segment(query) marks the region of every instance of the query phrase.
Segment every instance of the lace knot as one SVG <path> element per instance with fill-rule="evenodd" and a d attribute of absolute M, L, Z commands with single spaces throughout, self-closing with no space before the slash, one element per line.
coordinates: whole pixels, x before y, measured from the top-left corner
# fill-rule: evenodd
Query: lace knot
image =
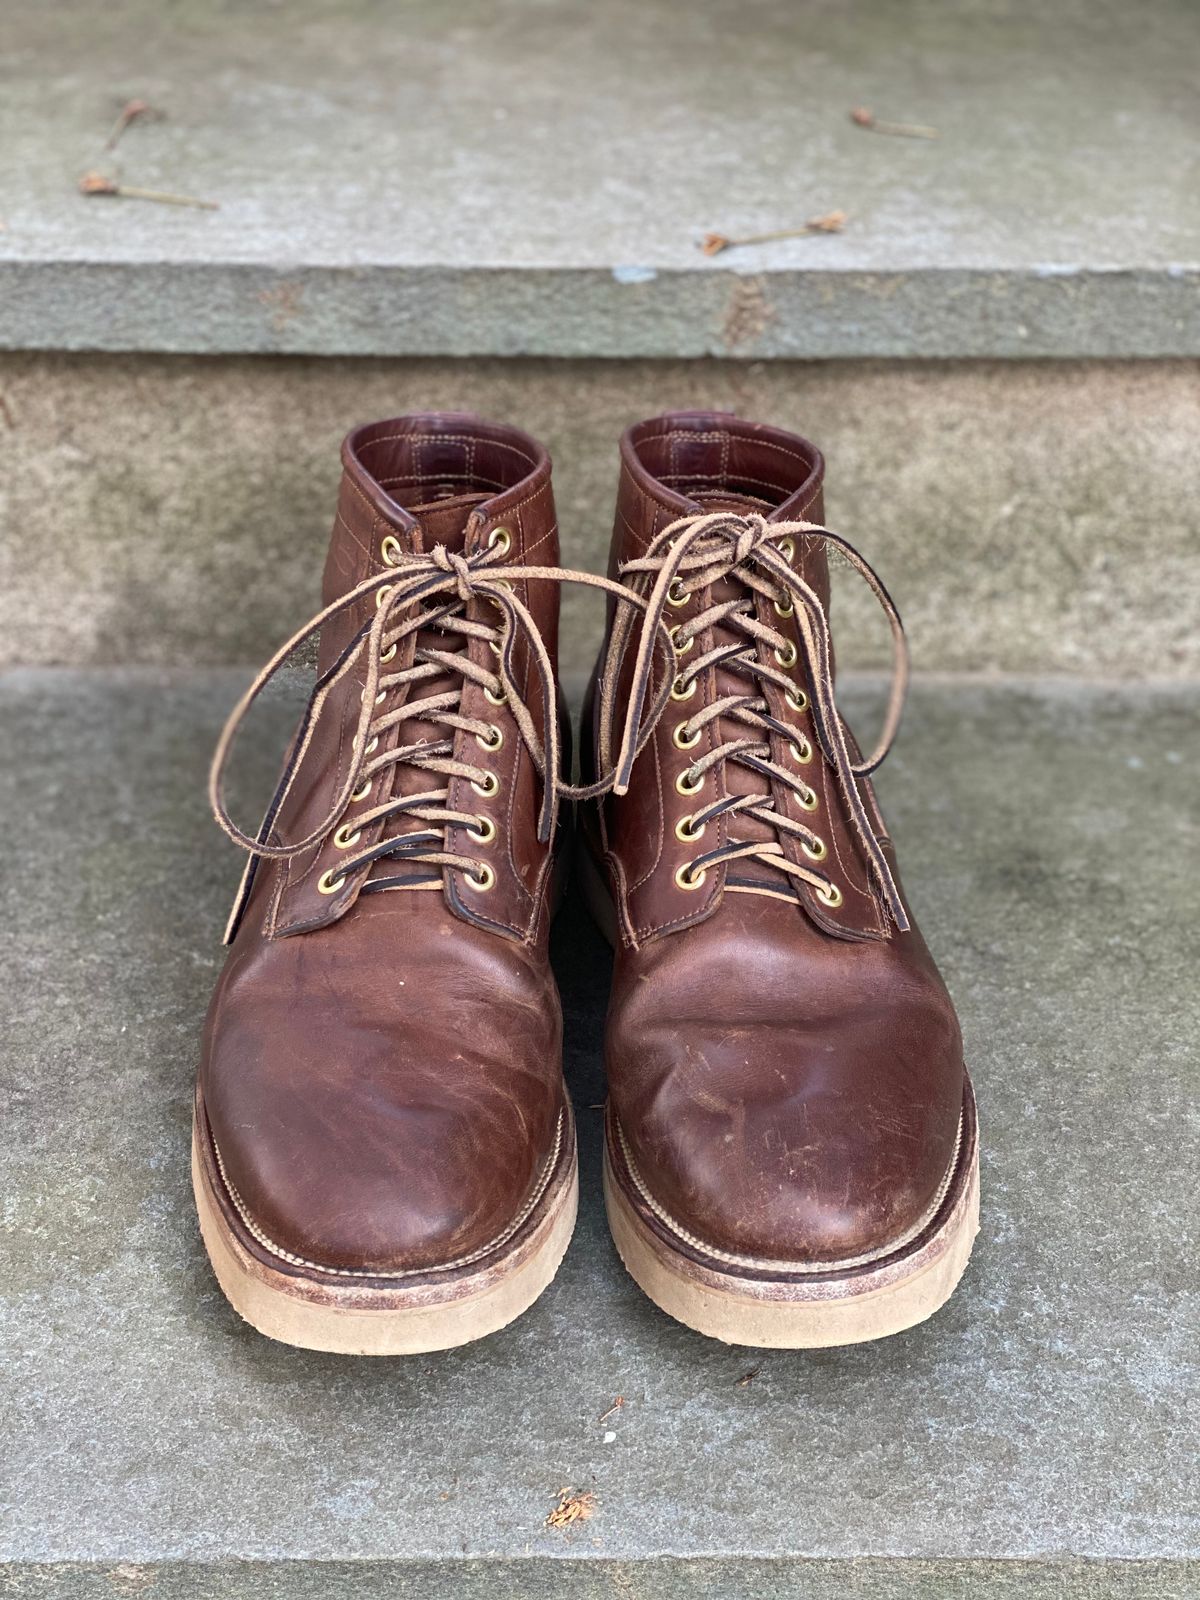
<path fill-rule="evenodd" d="M 465 604 L 472 599 L 475 591 L 472 579 L 472 570 L 467 559 L 458 553 L 449 551 L 444 544 L 436 544 L 430 553 L 430 561 L 442 572 L 455 577 L 457 597 Z"/>

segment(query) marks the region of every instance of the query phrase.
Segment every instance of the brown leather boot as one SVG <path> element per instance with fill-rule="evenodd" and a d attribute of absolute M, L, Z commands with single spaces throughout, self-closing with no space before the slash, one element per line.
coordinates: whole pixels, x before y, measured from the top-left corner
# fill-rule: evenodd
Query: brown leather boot
<path fill-rule="evenodd" d="M 954 1009 L 898 885 L 893 852 L 868 777 L 887 750 L 898 718 L 906 671 L 901 624 L 880 581 L 851 547 L 821 527 L 822 456 L 803 438 L 718 414 L 680 413 L 646 421 L 624 435 L 612 567 L 648 605 L 639 649 L 627 640 L 629 612 L 617 614 L 588 715 L 597 761 L 607 766 L 616 722 L 626 724 L 614 793 L 586 815 L 585 879 L 618 947 L 605 1046 L 610 1089 L 605 1177 L 610 1226 L 625 1264 L 651 1299 L 683 1323 L 729 1342 L 762 1346 L 828 1346 L 878 1337 L 920 1322 L 947 1299 L 964 1270 L 978 1222 L 976 1115 Z M 867 581 L 891 621 L 897 645 L 897 682 L 880 747 L 864 761 L 834 705 L 827 552 L 832 547 Z M 645 702 L 658 675 L 653 630 L 659 617 L 671 622 L 676 657 L 668 707 L 640 758 L 630 732 L 654 719 Z"/>
<path fill-rule="evenodd" d="M 237 1310 L 265 1334 L 300 1346 L 357 1353 L 406 1353 L 454 1346 L 503 1326 L 533 1302 L 554 1275 L 573 1228 L 577 1191 L 575 1133 L 561 1073 L 561 1011 L 546 948 L 557 874 L 552 835 L 560 797 L 560 711 L 556 665 L 558 546 L 548 454 L 525 434 L 470 417 L 436 414 L 373 424 L 349 435 L 320 615 L 278 652 L 236 709 L 214 760 L 213 801 L 220 822 L 252 855 L 227 938 L 233 944 L 208 1014 L 196 1101 L 192 1170 L 203 1235 L 220 1284 Z M 318 680 L 259 835 L 248 838 L 228 819 L 220 775 L 237 725 L 268 679 L 314 635 L 319 635 Z"/>

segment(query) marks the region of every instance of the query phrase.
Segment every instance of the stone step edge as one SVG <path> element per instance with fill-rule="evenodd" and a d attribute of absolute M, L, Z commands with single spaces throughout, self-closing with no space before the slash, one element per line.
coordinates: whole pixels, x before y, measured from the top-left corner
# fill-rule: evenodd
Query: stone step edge
<path fill-rule="evenodd" d="M 499 1592 L 518 1600 L 570 1595 L 573 1600 L 609 1600 L 614 1594 L 635 1593 L 713 1600 L 715 1584 L 736 1578 L 738 1600 L 773 1600 L 782 1593 L 803 1594 L 807 1600 L 843 1600 L 850 1582 L 857 1600 L 920 1600 L 929 1595 L 1007 1600 L 1183 1600 L 1200 1578 L 1200 1559 L 1172 1558 L 1126 1560 L 1058 1554 L 1024 1558 L 864 1556 L 829 1557 L 728 1555 L 695 1557 L 656 1553 L 632 1557 L 577 1553 L 566 1544 L 523 1556 L 412 1557 L 378 1561 L 296 1559 L 244 1560 L 228 1556 L 210 1561 L 0 1562 L 0 1589 L 7 1595 L 53 1600 L 153 1593 L 156 1600 L 361 1600 L 376 1594 L 422 1595 L 432 1600 L 493 1600 Z"/>
<path fill-rule="evenodd" d="M 1200 266 L 1096 268 L 1047 265 L 1030 269 L 925 267 L 892 271 L 737 271 L 720 268 L 658 269 L 651 266 L 564 268 L 414 265 L 264 264 L 220 260 L 103 262 L 29 258 L 0 261 L 0 349 L 218 354 L 269 353 L 381 356 L 729 357 L 743 359 L 941 358 L 1094 359 L 1200 356 Z"/>

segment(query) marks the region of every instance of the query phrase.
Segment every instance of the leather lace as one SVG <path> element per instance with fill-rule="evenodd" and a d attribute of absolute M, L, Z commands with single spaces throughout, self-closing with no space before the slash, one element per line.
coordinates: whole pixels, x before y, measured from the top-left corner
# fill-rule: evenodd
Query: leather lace
<path fill-rule="evenodd" d="M 602 590 L 618 601 L 618 614 L 645 609 L 646 602 L 616 581 L 558 567 L 504 564 L 504 551 L 489 547 L 464 556 L 438 545 L 426 554 L 400 553 L 387 569 L 367 578 L 314 616 L 276 651 L 236 704 L 219 739 L 210 770 L 209 797 L 217 822 L 235 843 L 255 857 L 287 860 L 323 842 L 336 828 L 347 854 L 337 868 L 339 881 L 385 855 L 437 869 L 457 868 L 478 874 L 484 865 L 476 858 L 446 848 L 445 831 L 452 824 L 477 831 L 482 818 L 449 805 L 449 779 L 464 778 L 482 789 L 495 780 L 488 767 L 454 752 L 461 734 L 474 735 L 483 750 L 499 747 L 498 725 L 462 712 L 462 692 L 469 682 L 481 687 L 495 705 L 506 707 L 542 781 L 538 839 L 547 843 L 553 835 L 562 801 L 594 798 L 608 790 L 612 775 L 586 786 L 563 781 L 554 667 L 534 619 L 510 586 L 516 582 L 570 582 Z M 358 629 L 313 690 L 301 721 L 290 766 L 294 770 L 310 745 L 332 691 L 348 675 L 366 667 L 351 762 L 325 817 L 300 839 L 272 841 L 279 795 L 252 836 L 232 820 L 224 798 L 224 774 L 233 744 L 252 705 L 293 656 L 334 617 L 374 596 L 376 614 Z M 418 792 L 366 804 L 380 774 L 402 762 L 433 780 Z M 542 738 L 515 682 L 515 647 L 523 639 L 541 712 Z M 397 725 L 416 720 L 445 731 L 445 738 L 379 749 L 382 736 Z M 425 826 L 384 836 L 355 852 L 352 845 L 365 829 L 408 818 Z M 669 695 L 669 675 L 655 695 L 643 730 L 633 740 L 635 751 L 644 747 Z M 652 658 L 656 647 L 670 661 L 670 637 L 662 623 L 643 632 Z M 467 618 L 464 611 L 475 600 L 488 601 L 500 614 L 495 625 Z M 491 669 L 470 659 L 470 641 L 485 640 L 495 661 Z M 450 686 L 431 694 L 422 687 L 449 678 Z M 396 657 L 410 664 L 387 670 Z"/>
<path fill-rule="evenodd" d="M 857 780 L 874 772 L 890 748 L 900 719 L 908 678 L 907 647 L 899 614 L 878 575 L 848 541 L 824 527 L 803 521 L 770 523 L 762 516 L 718 512 L 681 518 L 656 535 L 643 556 L 623 564 L 620 573 L 647 594 L 620 747 L 613 765 L 613 793 L 627 792 L 633 764 L 662 708 L 651 692 L 656 642 L 669 604 L 730 580 L 738 591 L 729 599 L 716 600 L 672 631 L 676 654 L 675 699 L 690 699 L 690 689 L 715 667 L 744 680 L 744 689 L 705 701 L 676 731 L 687 749 L 711 726 L 718 742 L 686 769 L 686 781 L 699 790 L 705 777 L 729 763 L 740 765 L 792 791 L 806 810 L 815 806 L 815 795 L 799 771 L 772 759 L 771 734 L 787 741 L 803 762 L 810 758 L 801 732 L 772 714 L 763 686 L 773 684 L 798 711 L 807 704 L 799 687 L 807 678 L 816 733 L 881 895 L 898 929 L 909 929 L 907 913 Z M 887 712 L 877 746 L 867 759 L 855 759 L 835 699 L 829 626 L 820 597 L 793 568 L 779 546 L 799 537 L 822 541 L 864 579 L 888 619 L 893 639 L 893 675 Z M 784 853 L 780 836 L 790 836 L 812 862 L 823 859 L 826 846 L 816 831 L 777 808 L 773 794 L 722 794 L 692 814 L 689 831 L 695 840 L 709 823 L 724 815 L 730 821 L 728 840 L 687 863 L 692 878 L 721 863 L 751 858 L 783 873 L 796 887 L 807 883 L 827 906 L 840 903 L 840 889 L 817 866 L 795 863 Z M 610 668 L 601 684 L 600 766 L 609 768 L 615 719 L 615 675 Z M 800 643 L 757 616 L 756 595 L 772 603 L 781 619 L 795 614 Z M 739 841 L 732 832 L 739 814 L 769 826 L 774 838 Z M 686 660 L 695 640 L 717 627 L 736 636 Z M 634 617 L 626 610 L 615 621 L 614 635 L 628 636 Z M 610 659 L 618 663 L 626 646 L 621 636 Z"/>

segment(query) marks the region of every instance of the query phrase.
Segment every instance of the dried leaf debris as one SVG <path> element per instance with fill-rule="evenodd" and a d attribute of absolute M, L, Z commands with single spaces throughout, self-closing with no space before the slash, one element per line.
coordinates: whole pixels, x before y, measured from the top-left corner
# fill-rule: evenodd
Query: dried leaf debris
<path fill-rule="evenodd" d="M 588 1491 L 577 1493 L 571 1486 L 558 1490 L 557 1503 L 546 1518 L 546 1527 L 562 1530 L 588 1520 L 594 1515 L 596 1508 L 596 1498 L 593 1492 Z"/>

